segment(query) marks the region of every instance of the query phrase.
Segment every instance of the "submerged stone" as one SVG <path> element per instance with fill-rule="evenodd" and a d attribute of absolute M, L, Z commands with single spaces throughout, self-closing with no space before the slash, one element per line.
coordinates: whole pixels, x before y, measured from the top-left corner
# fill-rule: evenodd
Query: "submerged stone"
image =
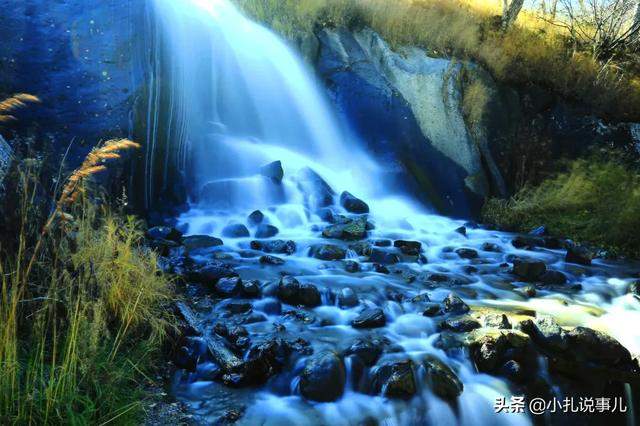
<path fill-rule="evenodd" d="M 278 228 L 272 225 L 266 224 L 260 224 L 257 228 L 255 232 L 255 237 L 258 238 L 270 238 L 278 234 L 279 232 Z"/>
<path fill-rule="evenodd" d="M 222 236 L 230 238 L 236 238 L 249 237 L 250 233 L 246 226 L 242 224 L 237 223 L 233 223 L 224 227 L 222 231 Z"/>

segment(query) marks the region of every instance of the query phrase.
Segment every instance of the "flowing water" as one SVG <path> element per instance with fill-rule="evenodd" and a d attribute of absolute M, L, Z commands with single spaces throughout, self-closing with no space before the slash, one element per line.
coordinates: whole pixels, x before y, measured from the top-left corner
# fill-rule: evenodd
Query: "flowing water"
<path fill-rule="evenodd" d="M 334 403 L 310 403 L 300 396 L 297 376 L 304 364 L 304 358 L 260 388 L 230 389 L 208 379 L 206 362 L 194 373 L 177 378 L 174 392 L 202 422 L 212 421 L 228 408 L 247 407 L 240 424 L 359 424 L 373 419 L 391 425 L 430 424 L 531 424 L 526 414 L 496 415 L 492 406 L 498 396 L 510 396 L 510 385 L 504 380 L 477 372 L 464 350 L 445 352 L 436 345 L 439 335 L 437 321 L 422 315 L 411 305 L 389 296 L 397 292 L 409 298 L 427 291 L 431 300 L 442 301 L 452 289 L 451 285 L 433 286 L 407 278 L 436 272 L 454 278 L 455 290 L 474 310 L 515 312 L 529 310 L 552 315 L 563 325 L 584 325 L 610 333 L 634 353 L 640 352 L 640 329 L 621 325 L 640 322 L 640 303 L 626 292 L 631 272 L 621 266 L 599 261 L 589 268 L 565 263 L 563 250 L 540 249 L 533 252 L 514 248 L 509 234 L 470 228 L 466 236 L 454 231 L 464 223 L 432 214 L 429 209 L 412 201 L 411 194 L 391 193 L 385 184 L 384 171 L 336 121 L 314 79 L 295 53 L 272 32 L 246 18 L 224 0 L 154 0 L 155 10 L 170 55 L 172 108 L 179 112 L 185 146 L 193 160 L 185 164 L 191 175 L 192 208 L 177 220 L 187 233 L 219 236 L 229 223 L 246 223 L 247 214 L 260 208 L 268 222 L 279 229 L 278 239 L 294 240 L 297 247 L 282 266 L 261 265 L 257 258 L 242 254 L 250 250 L 251 237 L 225 238 L 224 253 L 236 263 L 242 279 L 276 280 L 285 272 L 323 289 L 323 306 L 306 310 L 309 320 L 284 316 L 272 309 L 277 300 L 268 296 L 252 304 L 254 311 L 264 314 L 267 320 L 247 325 L 251 337 L 272 332 L 275 324 L 283 325 L 289 334 L 309 340 L 316 351 L 329 348 L 341 352 L 356 337 L 370 332 L 353 329 L 349 324 L 365 306 L 382 306 L 388 324 L 374 332 L 386 336 L 397 351 L 383 355 L 381 362 L 401 358 L 419 360 L 430 353 L 456 370 L 465 387 L 455 408 L 436 397 L 424 383 L 418 383 L 418 395 L 406 402 L 358 392 L 356 384 L 348 381 L 344 395 Z M 363 263 L 362 272 L 346 273 L 343 261 L 323 261 L 308 256 L 311 245 L 328 242 L 320 236 L 325 223 L 315 212 L 299 180 L 302 169 L 312 168 L 338 193 L 347 189 L 370 205 L 369 219 L 376 227 L 368 233 L 370 240 L 420 240 L 428 263 L 404 262 L 395 265 L 391 274 L 377 272 L 372 264 Z M 581 291 L 540 290 L 535 298 L 525 298 L 517 290 L 527 284 L 510 279 L 505 262 L 513 255 L 542 259 L 549 267 L 566 273 L 570 283 L 581 283 Z M 361 300 L 358 307 L 342 309 L 328 295 L 346 287 L 353 289 Z M 284 179 L 281 184 L 260 175 L 260 167 L 273 161 L 282 161 Z M 479 250 L 480 259 L 462 260 L 453 250 L 461 247 Z M 208 305 L 199 312 L 212 323 L 219 319 L 217 309 Z M 485 243 L 495 243 L 499 251 L 482 251 Z M 350 250 L 348 257 L 358 261 L 358 255 Z M 349 377 L 352 368 L 349 359 L 345 360 Z"/>

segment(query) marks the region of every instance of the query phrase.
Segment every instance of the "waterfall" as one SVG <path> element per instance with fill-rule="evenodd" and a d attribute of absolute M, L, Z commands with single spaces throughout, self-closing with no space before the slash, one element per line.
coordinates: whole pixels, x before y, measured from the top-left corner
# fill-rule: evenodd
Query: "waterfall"
<path fill-rule="evenodd" d="M 293 176 L 299 168 L 310 166 L 337 188 L 358 189 L 362 195 L 369 192 L 369 182 L 376 174 L 376 166 L 339 127 L 309 71 L 288 46 L 272 32 L 248 19 L 226 0 L 154 0 L 154 12 L 157 17 L 164 51 L 166 72 L 170 80 L 167 88 L 171 124 L 178 116 L 181 128 L 173 149 L 184 154 L 176 166 L 189 176 L 190 193 L 195 196 L 207 184 L 218 192 L 233 208 L 248 205 L 259 207 L 287 200 L 268 181 L 259 176 L 260 167 L 273 161 L 281 161 L 286 175 Z"/>

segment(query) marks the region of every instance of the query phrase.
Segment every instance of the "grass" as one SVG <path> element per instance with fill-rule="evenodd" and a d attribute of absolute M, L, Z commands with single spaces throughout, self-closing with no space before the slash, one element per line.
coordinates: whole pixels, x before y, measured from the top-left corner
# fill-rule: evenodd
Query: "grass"
<path fill-rule="evenodd" d="M 19 186 L 19 223 L 15 224 L 16 244 L 2 244 L 0 310 L 0 369 L 0 424 L 78 424 L 133 423 L 141 413 L 144 382 L 154 363 L 171 321 L 166 309 L 171 297 L 171 285 L 157 268 L 156 255 L 142 246 L 141 224 L 134 218 L 115 214 L 107 207 L 95 207 L 84 194 L 85 180 L 99 170 L 77 169 L 68 180 L 52 215 L 42 216 L 33 207 L 40 192 L 33 168 L 28 166 L 16 176 Z"/>
<path fill-rule="evenodd" d="M 526 187 L 508 200 L 490 199 L 483 208 L 483 219 L 488 222 L 513 231 L 527 231 L 544 224 L 552 234 L 568 236 L 582 242 L 606 248 L 616 254 L 622 254 L 634 257 L 640 256 L 640 242 L 634 231 L 640 228 L 640 174 L 613 160 L 592 159 L 588 160 L 576 160 L 567 172 L 546 180 L 538 187 Z"/>
<path fill-rule="evenodd" d="M 350 28 L 369 27 L 376 31 L 394 48 L 407 45 L 418 46 L 437 56 L 454 57 L 473 60 L 483 65 L 497 81 L 513 86 L 535 84 L 547 89 L 564 98 L 590 106 L 595 113 L 605 118 L 633 121 L 640 120 L 640 77 L 631 67 L 613 62 L 603 65 L 591 56 L 589 52 L 576 51 L 574 46 L 558 29 L 527 13 L 522 14 L 516 26 L 505 33 L 499 30 L 496 17 L 499 9 L 494 1 L 444 0 L 402 0 L 398 1 L 378 0 L 235 0 L 251 17 L 268 25 L 285 36 L 294 39 L 305 33 L 324 27 L 346 27 Z"/>

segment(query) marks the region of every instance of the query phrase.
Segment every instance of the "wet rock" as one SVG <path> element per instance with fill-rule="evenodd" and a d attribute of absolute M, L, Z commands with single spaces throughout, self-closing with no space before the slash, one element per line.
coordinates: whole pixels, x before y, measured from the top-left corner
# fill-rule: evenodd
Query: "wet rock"
<path fill-rule="evenodd" d="M 294 241 L 290 240 L 273 240 L 269 241 L 251 241 L 250 246 L 253 249 L 262 251 L 266 253 L 284 254 L 290 255 L 296 252 L 296 245 Z"/>
<path fill-rule="evenodd" d="M 448 275 L 444 274 L 437 273 L 433 273 L 428 276 L 428 280 L 431 281 L 435 282 L 440 283 L 446 282 L 450 280 L 450 278 Z"/>
<path fill-rule="evenodd" d="M 358 306 L 359 302 L 357 295 L 353 289 L 348 287 L 341 289 L 338 293 L 337 297 L 338 305 L 342 308 L 348 308 Z"/>
<path fill-rule="evenodd" d="M 205 249 L 219 246 L 223 245 L 223 241 L 221 239 L 205 235 L 193 235 L 182 238 L 182 243 L 188 252 L 193 251 L 200 249 Z"/>
<path fill-rule="evenodd" d="M 349 249 L 354 251 L 357 255 L 362 256 L 368 256 L 371 254 L 372 246 L 369 242 L 365 241 L 359 241 L 361 242 L 354 243 L 349 245 Z"/>
<path fill-rule="evenodd" d="M 381 366 L 376 370 L 373 376 L 372 384 L 374 392 L 389 398 L 393 398 L 410 399 L 416 392 L 416 387 L 414 371 L 414 363 L 410 360 L 388 363 Z"/>
<path fill-rule="evenodd" d="M 299 171 L 295 177 L 295 180 L 299 189 L 304 195 L 306 205 L 315 210 L 316 209 L 333 205 L 335 192 L 331 188 L 316 172 L 309 168 L 305 167 Z"/>
<path fill-rule="evenodd" d="M 537 247 L 545 247 L 545 240 L 542 238 L 530 235 L 525 235 L 523 236 L 518 236 L 512 240 L 512 245 L 516 248 L 530 250 Z"/>
<path fill-rule="evenodd" d="M 365 366 L 371 367 L 378 361 L 384 350 L 385 343 L 382 339 L 374 338 L 358 338 L 353 342 L 345 352 L 345 356 L 355 355 L 363 362 Z"/>
<path fill-rule="evenodd" d="M 494 252 L 498 253 L 503 251 L 502 250 L 498 244 L 486 242 L 484 244 L 483 242 L 482 249 L 484 251 L 490 252 Z"/>
<path fill-rule="evenodd" d="M 522 366 L 515 360 L 509 360 L 499 368 L 499 373 L 504 376 L 508 379 L 517 383 L 521 382 L 525 379 Z"/>
<path fill-rule="evenodd" d="M 238 277 L 224 277 L 219 279 L 216 283 L 214 287 L 216 293 L 223 297 L 232 297 L 238 295 L 240 292 L 242 285 L 241 279 Z"/>
<path fill-rule="evenodd" d="M 273 237 L 279 233 L 279 232 L 278 228 L 272 225 L 266 224 L 260 224 L 257 228 L 255 232 L 255 237 L 258 238 L 269 238 Z"/>
<path fill-rule="evenodd" d="M 264 255 L 259 258 L 259 262 L 262 264 L 270 265 L 274 265 L 276 266 L 285 264 L 285 260 L 281 258 L 275 256 L 269 255 Z"/>
<path fill-rule="evenodd" d="M 319 306 L 321 303 L 321 297 L 317 287 L 311 284 L 305 284 L 298 282 L 294 277 L 286 276 L 280 280 L 278 288 L 278 295 L 279 299 L 288 304 L 296 306 L 299 305 L 303 305 L 309 307 Z"/>
<path fill-rule="evenodd" d="M 255 210 L 247 217 L 247 221 L 250 225 L 254 225 L 254 226 L 262 223 L 264 219 L 264 214 L 259 210 Z"/>
<path fill-rule="evenodd" d="M 604 333 L 585 327 L 578 326 L 567 333 L 567 340 L 571 349 L 579 358 L 583 358 L 591 362 L 612 366 L 619 364 L 631 363 L 631 356 L 628 350 L 615 339 Z"/>
<path fill-rule="evenodd" d="M 462 299 L 453 293 L 449 293 L 449 294 L 443 301 L 444 311 L 450 313 L 463 314 L 469 312 L 470 308 Z"/>
<path fill-rule="evenodd" d="M 365 216 L 356 218 L 349 219 L 347 223 L 337 224 L 331 225 L 325 228 L 322 233 L 323 237 L 327 238 L 347 240 L 358 240 L 366 237 L 366 227 L 367 221 Z"/>
<path fill-rule="evenodd" d="M 464 387 L 462 382 L 450 367 L 435 357 L 429 355 L 423 360 L 422 364 L 426 371 L 426 376 L 427 382 L 434 394 L 443 399 L 450 400 L 457 398 L 463 391 Z"/>
<path fill-rule="evenodd" d="M 401 240 L 394 241 L 394 247 L 399 248 L 402 253 L 406 255 L 416 256 L 420 254 L 422 250 L 422 246 L 421 242 L 415 241 Z"/>
<path fill-rule="evenodd" d="M 513 263 L 513 271 L 517 276 L 526 281 L 530 282 L 539 280 L 546 271 L 546 266 L 544 262 L 536 260 L 515 259 Z"/>
<path fill-rule="evenodd" d="M 497 334 L 493 333 L 489 334 L 478 334 L 470 344 L 470 350 L 471 356 L 479 370 L 484 372 L 495 373 L 507 360 L 515 357 L 527 360 L 531 357 L 533 353 L 528 335 L 516 331 L 504 330 Z"/>
<path fill-rule="evenodd" d="M 281 161 L 275 161 L 266 165 L 265 165 L 260 168 L 260 174 L 265 177 L 270 179 L 276 182 L 281 182 L 284 176 L 284 172 L 282 166 Z"/>
<path fill-rule="evenodd" d="M 541 282 L 546 285 L 562 285 L 567 283 L 567 277 L 562 272 L 553 270 L 547 270 L 540 278 Z"/>
<path fill-rule="evenodd" d="M 346 374 L 344 364 L 341 358 L 335 352 L 329 351 L 324 351 L 313 355 L 308 359 L 302 372 L 300 378 L 300 392 L 306 399 L 321 402 L 330 402 L 339 399 L 343 394 L 346 381 Z"/>
<path fill-rule="evenodd" d="M 190 281 L 206 284 L 216 283 L 221 278 L 237 277 L 238 275 L 232 266 L 221 261 L 213 260 L 204 265 L 199 269 L 189 272 L 187 276 Z"/>
<path fill-rule="evenodd" d="M 455 332 L 469 332 L 473 330 L 481 327 L 480 323 L 471 317 L 466 316 L 458 318 L 448 319 L 444 321 L 440 324 L 441 328 L 445 330 L 449 330 Z"/>
<path fill-rule="evenodd" d="M 365 202 L 346 191 L 344 191 L 340 197 L 340 204 L 348 211 L 352 213 L 358 214 L 362 214 L 369 213 L 369 206 Z"/>
<path fill-rule="evenodd" d="M 390 270 L 385 265 L 379 264 L 378 265 L 377 263 L 373 265 L 374 269 L 375 272 L 383 274 L 390 274 Z"/>
<path fill-rule="evenodd" d="M 441 308 L 439 304 L 435 303 L 428 303 L 423 306 L 422 314 L 425 316 L 430 317 L 436 316 L 441 314 Z"/>
<path fill-rule="evenodd" d="M 246 377 L 247 382 L 251 384 L 263 384 L 271 377 L 281 371 L 287 360 L 290 352 L 288 347 L 282 339 L 274 338 L 269 340 L 252 346 L 247 353 L 245 365 Z"/>
<path fill-rule="evenodd" d="M 640 297 L 640 281 L 635 281 L 631 283 L 628 288 L 628 293 L 629 293 L 637 297 Z"/>
<path fill-rule="evenodd" d="M 381 249 L 376 248 L 372 248 L 369 257 L 369 261 L 380 264 L 388 265 L 395 264 L 400 262 L 400 258 L 397 254 L 388 252 Z"/>
<path fill-rule="evenodd" d="M 508 317 L 504 314 L 489 314 L 484 317 L 483 321 L 485 327 L 497 328 L 502 329 L 510 329 L 513 327 L 509 321 Z"/>
<path fill-rule="evenodd" d="M 384 239 L 382 240 L 375 240 L 373 243 L 374 246 L 379 247 L 390 247 L 392 244 L 391 240 L 388 240 Z"/>
<path fill-rule="evenodd" d="M 241 292 L 244 297 L 251 298 L 258 298 L 260 295 L 260 286 L 259 281 L 255 280 L 249 280 L 241 282 Z"/>
<path fill-rule="evenodd" d="M 252 307 L 251 303 L 245 302 L 229 302 L 224 305 L 225 310 L 232 314 L 239 314 L 246 313 L 250 311 L 251 311 Z"/>
<path fill-rule="evenodd" d="M 359 263 L 355 261 L 351 260 L 349 260 L 345 262 L 345 271 L 351 273 L 356 273 L 361 271 L 361 267 Z"/>
<path fill-rule="evenodd" d="M 465 226 L 461 226 L 461 227 L 455 229 L 454 232 L 458 233 L 466 237 L 467 235 L 467 228 Z"/>
<path fill-rule="evenodd" d="M 455 250 L 456 254 L 461 258 L 466 259 L 474 259 L 478 257 L 478 252 L 475 250 L 467 248 L 462 248 Z"/>
<path fill-rule="evenodd" d="M 368 308 L 362 312 L 352 321 L 351 325 L 355 328 L 374 328 L 383 327 L 386 323 L 386 318 L 382 309 L 378 308 Z"/>
<path fill-rule="evenodd" d="M 345 259 L 346 255 L 346 250 L 339 246 L 331 244 L 318 244 L 311 247 L 310 252 L 311 256 L 317 259 L 329 261 L 334 260 L 338 260 Z"/>
<path fill-rule="evenodd" d="M 146 237 L 153 240 L 164 240 L 176 242 L 181 242 L 182 232 L 172 227 L 162 226 L 156 226 L 148 229 L 146 233 Z"/>
<path fill-rule="evenodd" d="M 574 263 L 587 266 L 590 265 L 594 256 L 592 252 L 587 248 L 583 246 L 576 245 L 568 248 L 566 254 L 565 261 L 570 263 Z"/>
<path fill-rule="evenodd" d="M 532 320 L 526 320 L 522 321 L 518 324 L 518 328 L 531 337 L 533 341 L 541 346 L 553 351 L 566 351 L 569 347 L 569 341 L 566 333 L 556 322 L 552 317 L 546 316 L 535 318 L 535 322 Z"/>
<path fill-rule="evenodd" d="M 224 227 L 222 231 L 222 236 L 229 238 L 236 238 L 249 237 L 250 235 L 249 231 L 245 225 L 237 223 L 233 223 Z"/>

